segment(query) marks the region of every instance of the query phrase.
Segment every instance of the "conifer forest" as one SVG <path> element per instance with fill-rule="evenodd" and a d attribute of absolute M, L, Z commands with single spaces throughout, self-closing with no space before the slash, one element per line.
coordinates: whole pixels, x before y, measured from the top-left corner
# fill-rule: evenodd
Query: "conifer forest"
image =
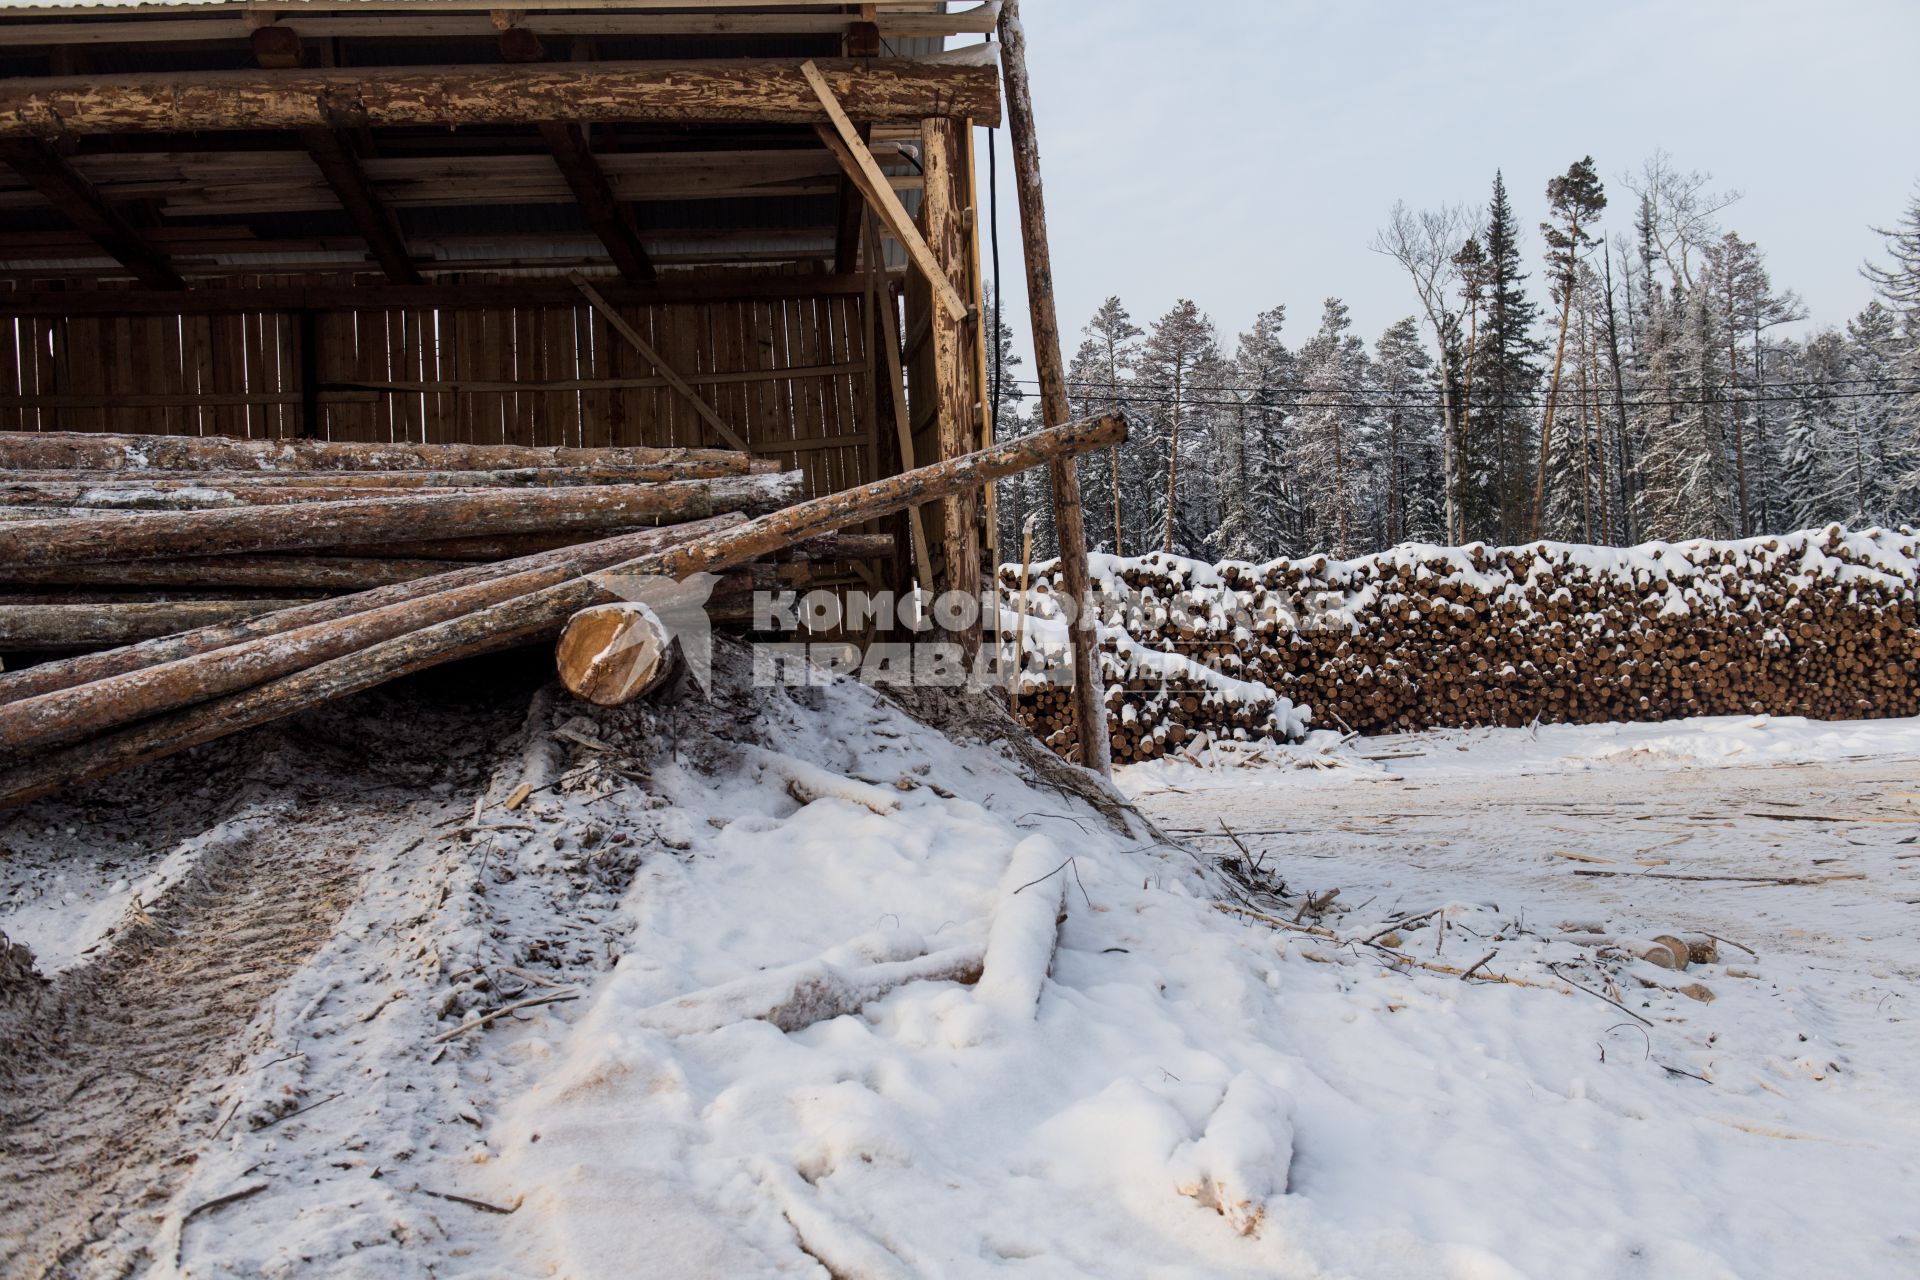
<path fill-rule="evenodd" d="M 1494 173 L 1485 205 L 1387 209 L 1369 244 L 1403 280 L 1406 314 L 1376 335 L 1360 332 L 1337 296 L 1304 317 L 1275 304 L 1238 335 L 1223 333 L 1192 299 L 1156 317 L 1132 314 L 1123 295 L 1110 296 L 1081 324 L 1068 375 L 1076 413 L 1122 410 L 1134 427 L 1127 444 L 1079 459 L 1090 546 L 1131 556 L 1161 550 L 1208 560 L 1363 554 L 1403 542 L 1516 544 L 1540 538 L 1601 545 L 1765 535 L 1828 524 L 1891 526 L 1920 519 L 1920 192 L 1876 226 L 1885 251 L 1861 266 L 1875 297 L 1853 317 L 1810 317 L 1795 291 L 1769 274 L 1764 249 L 1737 229 L 1737 195 L 1659 152 L 1630 171 L 1609 176 L 1588 156 L 1544 181 L 1546 222 L 1523 227 L 1503 173 Z M 1034 429 L 1034 402 L 1006 317 L 993 310 L 1001 340 L 988 369 L 1002 437 Z M 1048 503 L 1044 478 L 1027 477 L 1000 484 L 996 511 L 1003 547 L 1017 549 L 1025 518 Z M 1034 554 L 1049 554 L 1050 521 L 1040 520 Z"/>

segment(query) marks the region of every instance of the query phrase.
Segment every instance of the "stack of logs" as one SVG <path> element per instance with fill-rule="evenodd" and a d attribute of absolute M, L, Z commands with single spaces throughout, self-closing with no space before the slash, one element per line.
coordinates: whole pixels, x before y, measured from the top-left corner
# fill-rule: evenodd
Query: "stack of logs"
<path fill-rule="evenodd" d="M 799 501 L 800 475 L 766 472 L 741 454 L 676 450 L 542 450 L 50 435 L 0 437 L 0 461 L 24 494 L 57 493 L 62 506 L 20 504 L 21 519 L 0 519 L 0 566 L 40 587 L 151 589 L 163 581 L 312 592 L 345 586 L 364 589 L 287 604 L 236 600 L 246 616 L 0 673 L 0 806 L 12 805 L 323 704 L 437 664 L 556 636 L 579 614 L 594 624 L 576 645 L 583 696 L 619 701 L 657 685 L 658 666 L 676 647 L 653 612 L 626 599 L 634 579 L 678 582 L 705 572 L 726 581 L 775 556 L 850 559 L 864 535 L 841 532 L 1126 438 L 1123 419 L 1103 418 L 1063 426 L 830 495 Z M 197 493 L 209 506 L 122 512 L 74 505 L 96 491 L 172 502 Z M 98 645 L 96 634 L 67 634 L 65 648 Z M 597 606 L 624 605 L 609 629 Z"/>
<path fill-rule="evenodd" d="M 230 622 L 328 597 L 415 581 L 470 563 L 493 562 L 552 550 L 616 533 L 735 511 L 758 513 L 792 500 L 797 479 L 743 453 L 718 450 L 338 443 L 320 441 L 0 432 L 0 654 L 73 651 L 123 644 L 197 627 Z M 891 535 L 848 535 L 830 549 L 845 561 L 892 557 Z"/>
<path fill-rule="evenodd" d="M 1919 535 L 1907 527 L 1849 532 L 1837 527 L 1737 542 L 1698 541 L 1620 549 L 1547 543 L 1511 548 L 1406 546 L 1358 560 L 1306 559 L 1212 565 L 1161 555 L 1132 559 L 1096 557 L 1096 584 L 1115 721 L 1114 759 L 1152 759 L 1200 734 L 1257 737 L 1246 722 L 1261 710 L 1242 699 L 1206 696 L 1207 684 L 1192 678 L 1155 683 L 1154 673 L 1116 671 L 1129 649 L 1178 656 L 1225 685 L 1248 681 L 1274 696 L 1276 729 L 1305 723 L 1292 708 L 1310 709 L 1314 725 L 1370 734 L 1432 727 L 1660 720 L 1697 715 L 1766 713 L 1836 719 L 1920 715 Z M 1057 747 L 1071 743 L 1071 724 L 1058 691 L 1033 689 L 1019 699 L 1022 719 Z M 1052 566 L 1039 566 L 1042 586 L 1059 589 Z M 1018 569 L 1000 578 L 1011 603 Z"/>

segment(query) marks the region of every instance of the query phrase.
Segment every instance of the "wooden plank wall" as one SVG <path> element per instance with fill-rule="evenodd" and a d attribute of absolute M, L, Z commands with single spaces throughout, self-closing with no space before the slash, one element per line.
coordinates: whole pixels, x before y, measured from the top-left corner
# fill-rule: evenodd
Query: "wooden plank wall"
<path fill-rule="evenodd" d="M 584 301 L 578 306 L 517 309 L 327 312 L 307 316 L 267 313 L 158 317 L 0 317 L 0 430 L 58 430 L 279 437 L 302 435 L 301 325 L 312 324 L 319 387 L 315 436 L 334 440 L 726 447 L 691 407 Z M 867 299 L 853 293 L 814 297 L 714 301 L 621 307 L 620 312 L 757 452 L 805 472 L 808 495 L 837 491 L 870 480 L 894 453 L 877 443 Z M 277 277 L 228 283 L 305 284 L 311 280 Z"/>

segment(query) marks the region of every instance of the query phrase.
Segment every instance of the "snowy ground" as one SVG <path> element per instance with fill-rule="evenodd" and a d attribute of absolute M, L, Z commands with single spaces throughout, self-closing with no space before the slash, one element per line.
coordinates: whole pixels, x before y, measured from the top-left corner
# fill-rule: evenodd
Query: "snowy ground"
<path fill-rule="evenodd" d="M 463 756 L 425 774 L 382 831 L 329 846 L 361 876 L 329 939 L 313 946 L 173 1104 L 165 1162 L 65 1269 L 198 1275 L 674 1276 L 1545 1277 L 1909 1276 L 1920 1270 L 1920 1046 L 1912 920 L 1920 892 L 1920 721 L 1820 727 L 1787 721 L 1418 735 L 1133 768 L 1121 781 L 1165 832 L 1101 816 L 985 738 L 954 743 L 854 684 L 764 696 L 726 663 L 715 702 L 592 715 L 543 696 L 481 768 Z M 366 777 L 342 771 L 264 795 L 243 785 L 163 843 L 87 837 L 80 811 L 42 805 L 0 827 L 14 853 L 1 927 L 76 974 L 96 964 L 104 920 L 162 908 L 204 858 L 267 828 L 295 859 L 302 831 L 341 833 L 335 797 L 370 795 Z M 1719 961 L 1675 972 L 1634 957 L 1657 934 L 1721 936 Z M 0 1214 L 23 1258 L 42 1259 L 33 1231 Z"/>

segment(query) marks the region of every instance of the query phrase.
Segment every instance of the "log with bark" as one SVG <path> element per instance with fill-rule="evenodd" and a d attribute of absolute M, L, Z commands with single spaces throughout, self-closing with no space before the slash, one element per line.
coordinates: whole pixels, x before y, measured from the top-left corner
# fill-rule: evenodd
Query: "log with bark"
<path fill-rule="evenodd" d="M 566 488 L 590 485 L 654 484 L 777 472 L 778 464 L 770 460 L 747 467 L 715 464 L 668 464 L 640 467 L 596 466 L 463 471 L 315 472 L 242 474 L 228 473 L 177 473 L 147 474 L 59 472 L 6 473 L 0 476 L 0 509 L 70 508 L 80 510 L 186 510 L 249 505 L 269 505 L 472 490 Z"/>
<path fill-rule="evenodd" d="M 311 555 L 194 556 L 171 559 L 56 566 L 18 565 L 0 566 L 0 585 L 153 588 L 240 588 L 280 592 L 355 592 L 418 579 L 458 568 L 467 556 L 404 557 L 396 554 L 410 544 L 390 544 L 369 550 L 395 554 L 352 556 L 336 554 L 344 548 L 324 548 Z M 890 559 L 896 551 L 892 534 L 836 533 L 810 539 L 781 550 L 776 557 L 817 563 Z M 558 535 L 514 535 L 497 539 L 459 540 L 418 544 L 419 548 L 442 552 L 452 549 L 490 552 L 471 560 L 507 560 L 558 550 L 605 538 L 610 534 L 566 534 Z"/>
<path fill-rule="evenodd" d="M 175 559 L 59 566 L 14 565 L 0 566 L 0 583 L 18 585 L 232 588 L 326 592 L 359 591 L 442 573 L 454 567 L 443 561 L 430 559 L 259 555 L 188 557 Z"/>
<path fill-rule="evenodd" d="M 661 450 L 665 454 L 682 454 L 686 457 L 655 462 L 570 462 L 564 465 L 534 465 L 472 468 L 452 465 L 387 469 L 358 468 L 209 470 L 171 467 L 10 469 L 4 473 L 8 484 L 39 485 L 65 484 L 100 488 L 178 490 L 210 487 L 371 487 L 409 489 L 439 487 L 544 487 L 556 485 L 658 482 L 777 472 L 778 460 L 719 450 Z M 623 454 L 629 450 L 578 450 L 574 452 Z M 164 440 L 171 437 L 139 437 Z"/>
<path fill-rule="evenodd" d="M 515 127 L 531 120 L 622 123 L 823 124 L 827 116 L 794 59 L 729 57 L 701 60 L 594 61 L 488 65 L 258 69 L 54 77 L 12 77 L 0 83 L 0 138 L 53 138 L 92 133 L 183 133 L 203 131 L 485 126 Z M 912 122 L 931 117 L 966 119 L 986 127 L 999 124 L 1000 106 L 993 66 L 899 58 L 820 58 L 818 67 L 851 118 L 860 123 Z"/>
<path fill-rule="evenodd" d="M 203 652 L 0 705 L 0 755 L 82 739 L 100 731 L 249 687 L 438 623 L 622 564 L 698 534 L 718 532 L 744 519 L 734 514 L 698 523 L 625 535 L 545 557 L 500 565 L 505 574 L 447 587 L 444 581 L 466 577 L 460 572 L 407 584 L 393 601 L 346 615 L 260 635 Z"/>
<path fill-rule="evenodd" d="M 556 634 L 572 613 L 615 598 L 595 577 L 578 578 L 388 639 L 308 668 L 69 747 L 35 753 L 0 777 L 0 806 L 17 804 L 333 701 L 422 669 Z M 950 460 L 798 504 L 722 530 L 712 531 L 618 566 L 616 573 L 676 577 L 745 564 L 800 540 L 886 516 L 922 502 L 1124 440 L 1127 426 L 1119 416 L 1107 416 L 1043 431 Z"/>
<path fill-rule="evenodd" d="M 0 563 L 49 565 L 140 560 L 180 556 L 299 550 L 404 538 L 430 528 L 458 530 L 467 535 L 604 531 L 639 525 L 681 522 L 729 511 L 764 511 L 797 495 L 802 485 L 800 472 L 633 486 L 624 485 L 396 496 L 303 504 L 296 509 L 250 508 L 179 512 L 146 512 L 0 523 Z"/>
<path fill-rule="evenodd" d="M 116 472 L 216 472 L 335 471 L 357 472 L 501 470 L 523 468 L 710 466 L 720 468 L 719 474 L 746 474 L 753 461 L 737 451 L 675 448 L 581 448 L 540 446 L 319 441 L 302 438 L 266 440 L 213 436 L 161 436 L 74 432 L 0 432 L 0 471 L 89 470 Z"/>
<path fill-rule="evenodd" d="M 23 603 L 0 602 L 0 652 L 54 652 L 126 644 L 216 624 L 230 623 L 308 603 L 297 599 L 266 598 L 252 599 Z"/>

